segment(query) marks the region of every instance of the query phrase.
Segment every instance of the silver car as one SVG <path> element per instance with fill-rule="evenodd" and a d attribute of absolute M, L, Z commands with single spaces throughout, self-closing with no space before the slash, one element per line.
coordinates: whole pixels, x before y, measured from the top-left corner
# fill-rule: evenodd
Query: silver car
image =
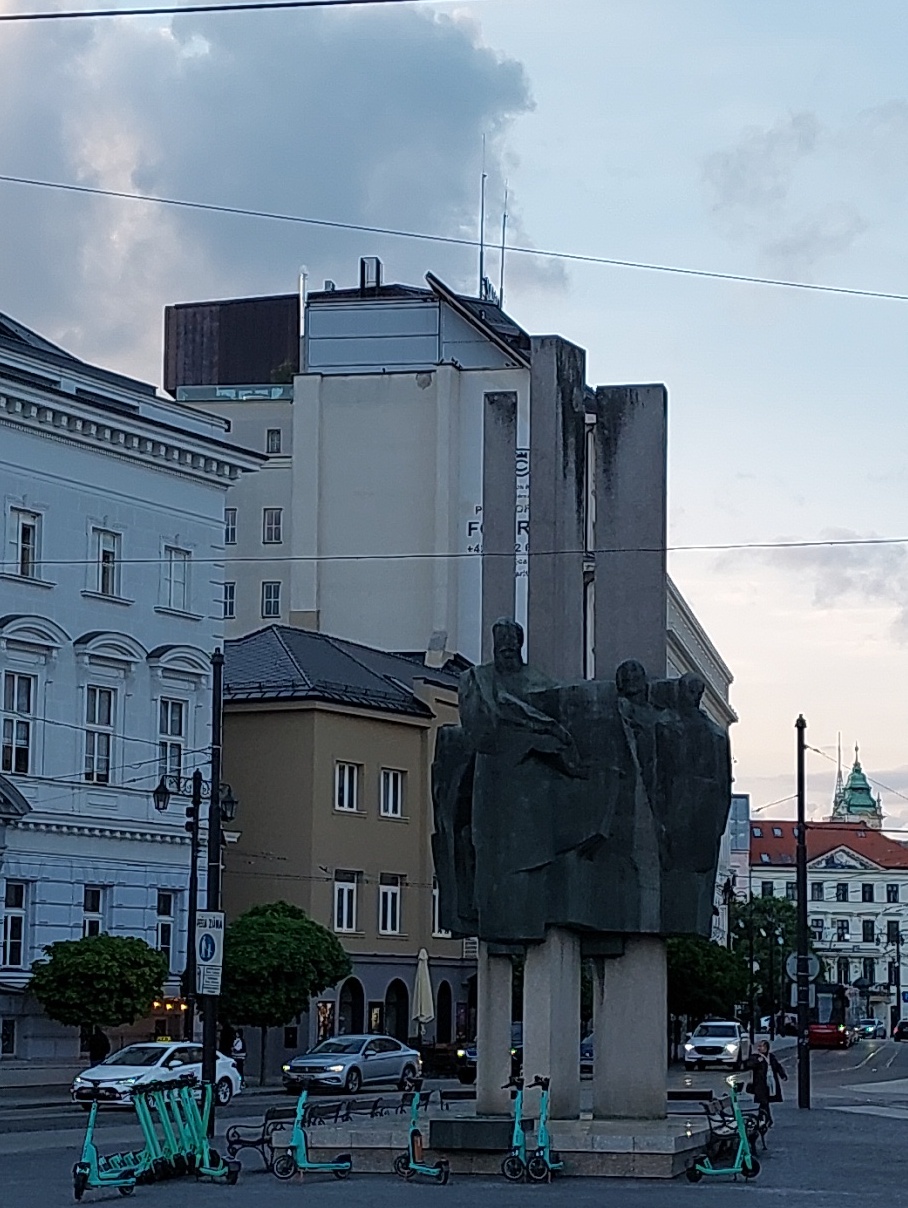
<path fill-rule="evenodd" d="M 699 1025 L 684 1045 L 684 1062 L 687 1069 L 694 1067 L 703 1068 L 708 1062 L 729 1065 L 736 1070 L 740 1069 L 750 1054 L 749 1038 L 740 1025 L 733 1021 L 709 1021 Z"/>
<path fill-rule="evenodd" d="M 403 1090 L 410 1089 L 422 1073 L 421 1054 L 386 1035 L 340 1035 L 324 1041 L 309 1052 L 294 1058 L 283 1066 L 283 1084 L 287 1090 L 298 1091 L 307 1086 L 341 1090 L 354 1095 L 366 1084 L 392 1084 Z"/>

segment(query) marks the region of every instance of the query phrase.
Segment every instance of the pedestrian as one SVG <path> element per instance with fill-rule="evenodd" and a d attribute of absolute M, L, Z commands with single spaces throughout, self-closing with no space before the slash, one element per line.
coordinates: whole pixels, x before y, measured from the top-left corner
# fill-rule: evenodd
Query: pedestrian
<path fill-rule="evenodd" d="M 88 1047 L 89 1058 L 92 1066 L 96 1066 L 104 1061 L 110 1053 L 111 1049 L 110 1041 L 96 1024 L 89 1038 Z"/>
<path fill-rule="evenodd" d="M 245 1079 L 244 1074 L 247 1052 L 242 1029 L 237 1029 L 235 1037 L 232 1044 L 231 1055 L 240 1075 L 241 1081 L 241 1088 L 245 1088 Z"/>
<path fill-rule="evenodd" d="M 231 1055 L 233 1044 L 236 1034 L 235 1030 L 229 1023 L 225 1023 L 221 1029 L 219 1041 L 219 1051 L 226 1055 Z"/>
<path fill-rule="evenodd" d="M 787 1080 L 787 1076 L 781 1064 L 771 1051 L 769 1041 L 762 1040 L 758 1043 L 756 1053 L 749 1058 L 748 1065 L 751 1071 L 751 1080 L 746 1089 L 753 1097 L 758 1106 L 759 1111 L 769 1128 L 774 1124 L 769 1103 L 782 1102 L 782 1094 L 781 1083 Z"/>

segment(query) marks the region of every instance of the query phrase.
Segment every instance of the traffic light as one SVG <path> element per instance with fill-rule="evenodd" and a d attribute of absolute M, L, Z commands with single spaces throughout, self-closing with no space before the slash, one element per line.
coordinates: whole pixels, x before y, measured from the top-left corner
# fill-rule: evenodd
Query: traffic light
<path fill-rule="evenodd" d="M 186 817 L 185 828 L 187 832 L 193 833 L 197 832 L 199 820 L 198 815 L 198 810 L 195 805 L 191 804 L 186 808 Z"/>

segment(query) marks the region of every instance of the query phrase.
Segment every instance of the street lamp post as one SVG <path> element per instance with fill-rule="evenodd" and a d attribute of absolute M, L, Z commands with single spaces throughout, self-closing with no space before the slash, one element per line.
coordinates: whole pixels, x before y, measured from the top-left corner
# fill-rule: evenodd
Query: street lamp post
<path fill-rule="evenodd" d="M 797 961 L 797 997 L 798 1037 L 797 1060 L 798 1082 L 798 1105 L 800 1109 L 809 1109 L 811 1105 L 809 1032 L 809 1002 L 810 990 L 808 960 L 807 850 L 806 835 L 806 782 L 805 778 L 806 720 L 800 714 L 796 722 L 797 828 L 796 853 Z"/>

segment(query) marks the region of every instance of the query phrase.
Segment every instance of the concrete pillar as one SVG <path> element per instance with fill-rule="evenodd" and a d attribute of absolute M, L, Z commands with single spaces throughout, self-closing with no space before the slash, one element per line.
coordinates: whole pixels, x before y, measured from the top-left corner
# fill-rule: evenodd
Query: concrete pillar
<path fill-rule="evenodd" d="M 665 941 L 658 937 L 627 937 L 624 956 L 614 958 L 596 958 L 594 962 L 593 995 L 595 1047 L 593 1086 L 593 1116 L 599 1118 L 659 1119 L 666 1115 L 667 1029 L 667 982 Z"/>
<path fill-rule="evenodd" d="M 478 1115 L 508 1115 L 511 1111 L 510 1092 L 502 1089 L 510 1078 L 510 1065 L 512 994 L 512 962 L 508 956 L 490 955 L 487 943 L 480 942 L 477 971 L 477 1103 L 476 1110 Z"/>
<path fill-rule="evenodd" d="M 585 496 L 585 351 L 557 336 L 532 337 L 530 396 L 530 511 L 527 661 L 557 680 L 581 679 L 584 671 L 584 594 L 583 571 Z"/>
<path fill-rule="evenodd" d="M 483 422 L 482 538 L 482 660 L 489 661 L 492 655 L 492 626 L 499 617 L 515 615 L 516 554 L 515 550 L 517 497 L 516 493 L 517 397 L 516 391 L 498 391 L 484 393 Z"/>
<path fill-rule="evenodd" d="M 553 1119 L 577 1119 L 580 1111 L 580 1074 L 579 1069 L 581 950 L 579 935 L 561 928 L 552 928 L 547 932 L 545 942 L 528 947 L 524 973 L 523 1040 L 523 1072 L 528 1085 L 537 1075 L 551 1078 L 550 1112 Z M 530 1096 L 528 1105 L 535 1108 L 534 1097 Z"/>
<path fill-rule="evenodd" d="M 595 650 L 596 678 L 610 679 L 619 663 L 632 658 L 641 661 L 649 675 L 660 679 L 666 675 L 667 586 L 666 569 L 667 479 L 667 392 L 663 385 L 597 387 L 595 394 L 595 480 L 596 502 L 595 537 Z"/>

